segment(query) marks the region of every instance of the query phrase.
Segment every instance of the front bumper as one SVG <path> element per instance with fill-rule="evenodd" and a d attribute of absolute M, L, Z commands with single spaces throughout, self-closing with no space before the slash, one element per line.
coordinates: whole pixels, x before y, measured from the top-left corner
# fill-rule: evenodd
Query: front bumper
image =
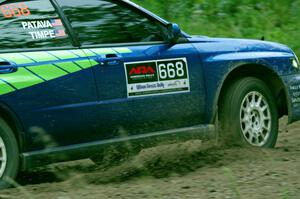
<path fill-rule="evenodd" d="M 287 96 L 288 109 L 289 115 L 289 123 L 291 123 L 300 120 L 300 74 L 292 74 L 294 75 L 283 76 L 282 78 L 284 83 Z"/>

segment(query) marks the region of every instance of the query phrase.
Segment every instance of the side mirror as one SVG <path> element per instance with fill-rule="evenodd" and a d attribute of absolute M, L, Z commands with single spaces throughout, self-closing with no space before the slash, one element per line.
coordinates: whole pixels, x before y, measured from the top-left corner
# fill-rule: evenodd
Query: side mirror
<path fill-rule="evenodd" d="M 167 25 L 167 29 L 168 33 L 167 34 L 167 38 L 168 42 L 172 43 L 176 43 L 180 37 L 181 35 L 181 31 L 180 27 L 176 24 L 175 23 L 171 23 Z"/>

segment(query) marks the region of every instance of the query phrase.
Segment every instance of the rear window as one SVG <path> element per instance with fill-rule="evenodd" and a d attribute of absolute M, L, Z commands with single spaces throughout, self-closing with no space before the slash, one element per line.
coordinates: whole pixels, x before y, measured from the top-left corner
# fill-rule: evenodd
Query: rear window
<path fill-rule="evenodd" d="M 15 1 L 8 0 L 0 4 L 0 50 L 10 48 L 8 49 L 30 48 L 51 47 L 55 47 L 70 46 L 71 44 L 68 36 L 64 26 L 53 6 L 48 0 L 19 1 L 15 0 Z"/>

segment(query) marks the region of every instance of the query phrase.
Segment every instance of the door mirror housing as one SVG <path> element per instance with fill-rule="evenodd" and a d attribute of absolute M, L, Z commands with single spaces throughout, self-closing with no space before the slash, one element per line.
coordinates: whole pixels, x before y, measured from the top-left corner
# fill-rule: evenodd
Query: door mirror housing
<path fill-rule="evenodd" d="M 176 43 L 181 36 L 181 31 L 180 27 L 176 24 L 175 23 L 171 23 L 167 25 L 167 39 L 169 43 Z"/>

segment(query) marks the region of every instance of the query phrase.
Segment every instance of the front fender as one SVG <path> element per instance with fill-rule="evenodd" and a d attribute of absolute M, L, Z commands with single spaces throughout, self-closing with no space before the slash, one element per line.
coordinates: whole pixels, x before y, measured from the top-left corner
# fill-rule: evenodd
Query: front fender
<path fill-rule="evenodd" d="M 291 53 L 281 52 L 238 52 L 236 53 L 230 53 L 220 54 L 208 57 L 204 59 L 203 64 L 204 69 L 203 69 L 205 78 L 207 93 L 207 106 L 206 114 L 207 122 L 213 123 L 217 112 L 218 101 L 221 93 L 221 91 L 225 82 L 232 72 L 243 67 L 248 66 L 246 67 L 257 66 L 262 67 L 267 70 L 274 75 L 280 79 L 282 85 L 284 85 L 283 81 L 281 76 L 295 73 L 296 69 L 292 67 L 291 60 L 295 56 Z M 288 111 L 290 114 L 291 107 L 288 103 Z M 286 96 L 288 96 L 288 92 L 284 86 Z M 247 76 L 247 74 L 243 74 L 243 76 Z"/>

